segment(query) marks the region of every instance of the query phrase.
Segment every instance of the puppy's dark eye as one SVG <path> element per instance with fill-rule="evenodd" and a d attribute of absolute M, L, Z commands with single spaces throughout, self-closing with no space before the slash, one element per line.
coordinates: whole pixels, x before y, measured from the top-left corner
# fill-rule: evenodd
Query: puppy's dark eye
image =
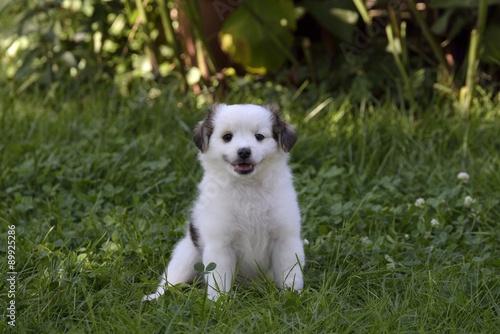
<path fill-rule="evenodd" d="M 261 134 L 256 134 L 255 137 L 257 140 L 257 141 L 261 141 L 265 139 L 265 136 Z"/>
<path fill-rule="evenodd" d="M 230 142 L 233 136 L 233 135 L 229 133 L 224 135 L 223 136 L 222 138 L 224 142 Z"/>

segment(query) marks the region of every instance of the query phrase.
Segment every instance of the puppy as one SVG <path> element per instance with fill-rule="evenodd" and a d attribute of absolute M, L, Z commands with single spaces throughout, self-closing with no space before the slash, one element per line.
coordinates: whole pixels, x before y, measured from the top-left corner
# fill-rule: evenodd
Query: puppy
<path fill-rule="evenodd" d="M 194 132 L 194 141 L 199 149 L 199 160 L 204 170 L 204 175 L 199 187 L 199 196 L 193 208 L 186 235 L 175 247 L 171 260 L 162 277 L 156 292 L 143 298 L 149 300 L 156 299 L 164 293 L 165 285 L 191 282 L 197 275 L 194 265 L 199 262 L 206 264 L 215 263 L 217 268 L 205 275 L 208 297 L 214 301 L 222 294 L 227 293 L 237 278 L 254 280 L 262 273 L 269 275 L 279 288 L 303 289 L 302 269 L 305 261 L 303 246 L 300 236 L 300 213 L 288 163 L 289 153 L 297 139 L 294 129 L 282 119 L 276 106 L 238 105 L 218 104 L 208 111 L 204 120 L 197 125 Z"/>

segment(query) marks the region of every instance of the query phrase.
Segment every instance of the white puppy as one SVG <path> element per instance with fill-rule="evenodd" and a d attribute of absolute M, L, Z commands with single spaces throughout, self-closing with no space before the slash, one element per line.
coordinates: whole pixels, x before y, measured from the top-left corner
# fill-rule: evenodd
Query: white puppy
<path fill-rule="evenodd" d="M 303 289 L 302 268 L 304 264 L 304 253 L 300 235 L 300 213 L 290 171 L 287 164 L 289 153 L 297 138 L 293 128 L 282 119 L 276 106 L 236 105 L 219 104 L 213 107 L 195 129 L 194 140 L 200 150 L 199 158 L 205 173 L 199 187 L 199 196 L 194 206 L 186 235 L 176 246 L 155 294 L 144 296 L 144 300 L 156 299 L 164 293 L 165 284 L 173 285 L 192 281 L 198 273 L 193 266 L 200 261 L 206 265 L 213 262 L 217 268 L 205 275 L 209 298 L 215 300 L 223 293 L 227 293 L 236 278 L 255 279 L 262 273 L 269 275 L 279 288 Z"/>

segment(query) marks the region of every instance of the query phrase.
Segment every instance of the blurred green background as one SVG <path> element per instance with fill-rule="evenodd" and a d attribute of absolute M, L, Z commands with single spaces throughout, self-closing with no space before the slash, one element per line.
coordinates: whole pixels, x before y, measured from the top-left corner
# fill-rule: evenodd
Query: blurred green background
<path fill-rule="evenodd" d="M 388 99 L 398 101 L 401 106 L 415 109 L 435 100 L 428 97 L 454 99 L 466 110 L 479 84 L 495 94 L 498 89 L 500 54 L 500 0 L 322 0 L 291 1 L 239 0 L 163 0 L 4 0 L 0 5 L 0 49 L 1 83 L 11 95 L 33 90 L 64 91 L 73 94 L 84 91 L 85 85 L 111 81 L 125 93 L 132 82 L 174 83 L 184 90 L 200 91 L 207 88 L 216 96 L 223 97 L 227 81 L 234 76 L 251 75 L 253 81 L 263 76 L 296 89 L 311 84 L 325 92 L 346 93 L 358 101 Z"/>

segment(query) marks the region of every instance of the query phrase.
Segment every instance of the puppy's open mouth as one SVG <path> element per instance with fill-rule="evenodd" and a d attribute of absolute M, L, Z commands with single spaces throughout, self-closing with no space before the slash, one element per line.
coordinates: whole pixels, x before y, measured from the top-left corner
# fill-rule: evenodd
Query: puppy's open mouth
<path fill-rule="evenodd" d="M 254 166 L 253 164 L 243 163 L 239 163 L 237 164 L 233 164 L 234 170 L 236 172 L 240 174 L 248 174 L 254 171 Z"/>

